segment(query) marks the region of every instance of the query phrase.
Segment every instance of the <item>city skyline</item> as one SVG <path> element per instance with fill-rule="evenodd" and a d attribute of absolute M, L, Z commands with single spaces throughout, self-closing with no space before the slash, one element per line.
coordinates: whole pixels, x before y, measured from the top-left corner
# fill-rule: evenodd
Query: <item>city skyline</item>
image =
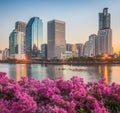
<path fill-rule="evenodd" d="M 23 1 L 24 0 L 19 1 L 15 0 L 8 1 L 10 0 L 1 0 L 0 7 L 0 12 L 2 15 L 0 19 L 0 25 L 2 26 L 0 29 L 0 40 L 3 40 L 0 44 L 0 49 L 4 49 L 4 48 L 8 47 L 9 39 L 10 32 L 12 31 L 14 27 L 14 23 L 17 21 L 23 21 L 27 23 L 30 18 L 34 16 L 36 16 L 40 17 L 43 21 L 44 32 L 43 33 L 43 42 L 47 42 L 47 22 L 50 20 L 54 19 L 58 19 L 62 20 L 66 22 L 66 42 L 69 43 L 85 43 L 88 39 L 89 35 L 93 34 L 97 34 L 98 30 L 98 15 L 104 7 L 108 7 L 111 14 L 111 24 L 113 32 L 113 46 L 115 50 L 115 52 L 120 50 L 120 41 L 118 41 L 120 38 L 120 14 L 118 14 L 120 2 L 119 0 L 116 0 L 116 2 L 107 0 L 101 2 L 97 0 L 91 0 L 93 1 L 86 0 L 84 1 L 80 0 L 76 0 L 76 2 L 74 2 L 74 0 L 67 1 L 69 0 L 64 1 L 62 0 L 59 1 L 55 0 L 47 1 L 49 0 L 42 1 L 36 0 L 36 2 L 33 1 L 35 0 L 29 0 Z"/>

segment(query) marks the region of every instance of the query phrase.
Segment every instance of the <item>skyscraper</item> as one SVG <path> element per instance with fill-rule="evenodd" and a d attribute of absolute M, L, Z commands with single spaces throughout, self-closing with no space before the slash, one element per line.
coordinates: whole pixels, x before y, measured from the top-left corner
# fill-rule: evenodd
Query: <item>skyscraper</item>
<path fill-rule="evenodd" d="M 97 45 L 97 55 L 102 54 L 107 54 L 105 53 L 109 54 L 112 54 L 112 35 L 111 24 L 110 26 L 111 22 L 110 13 L 108 13 L 108 8 L 104 8 L 103 11 L 103 13 L 99 13 L 99 28 L 97 42 L 96 41 Z"/>
<path fill-rule="evenodd" d="M 109 12 L 108 14 L 108 8 L 104 8 L 103 11 L 103 13 L 99 13 L 99 30 L 106 29 L 110 29 L 111 27 L 110 28 L 111 24 L 110 26 L 111 22 L 110 17 L 111 16 Z"/>
<path fill-rule="evenodd" d="M 65 22 L 58 20 L 51 20 L 53 21 L 49 21 L 47 27 L 48 33 L 48 37 L 47 41 L 48 45 L 48 52 L 47 50 L 48 59 L 58 58 L 59 59 L 61 58 L 61 54 L 64 53 L 65 53 L 66 47 L 65 32 Z"/>
<path fill-rule="evenodd" d="M 15 59 L 24 59 L 25 57 L 25 42 L 24 44 L 25 40 L 25 34 L 26 33 L 22 32 L 16 30 L 12 30 L 14 31 L 10 34 L 9 39 L 9 44 L 10 54 L 10 58 Z"/>
<path fill-rule="evenodd" d="M 12 32 L 9 37 L 9 46 L 10 54 L 10 58 L 11 58 L 15 59 L 13 58 L 21 59 L 25 58 L 25 35 L 26 23 L 24 22 L 19 21 L 15 23 L 15 28 Z"/>
<path fill-rule="evenodd" d="M 26 42 L 25 40 L 26 44 L 26 54 L 30 57 L 38 57 L 40 53 L 41 49 L 41 46 L 43 38 L 43 24 L 41 19 L 38 18 L 40 17 L 34 17 L 30 19 L 26 27 Z"/>
<path fill-rule="evenodd" d="M 89 37 L 89 41 L 86 42 L 84 46 L 84 56 L 90 57 L 94 57 L 96 54 L 96 41 L 97 35 L 95 34 L 91 34 Z"/>
<path fill-rule="evenodd" d="M 17 21 L 15 24 L 15 28 L 17 31 L 24 32 L 25 34 L 26 28 L 26 23 L 21 21 Z"/>

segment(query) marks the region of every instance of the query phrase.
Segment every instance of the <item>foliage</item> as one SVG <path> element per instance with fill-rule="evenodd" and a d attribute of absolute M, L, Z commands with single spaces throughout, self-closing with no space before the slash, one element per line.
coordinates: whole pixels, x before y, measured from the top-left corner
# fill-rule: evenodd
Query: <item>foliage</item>
<path fill-rule="evenodd" d="M 0 113 L 119 113 L 120 111 L 120 85 L 113 83 L 110 85 L 106 84 L 105 79 L 103 79 L 98 82 L 94 82 L 84 83 L 83 79 L 76 76 L 73 77 L 69 80 L 64 80 L 61 78 L 59 78 L 55 80 L 45 79 L 41 81 L 35 79 L 23 78 L 19 81 L 17 82 L 13 80 L 6 77 L 5 73 L 0 73 Z"/>

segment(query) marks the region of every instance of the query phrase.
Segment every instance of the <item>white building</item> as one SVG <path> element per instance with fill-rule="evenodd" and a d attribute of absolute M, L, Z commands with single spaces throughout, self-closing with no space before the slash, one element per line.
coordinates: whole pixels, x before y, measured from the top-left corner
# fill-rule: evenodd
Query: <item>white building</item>
<path fill-rule="evenodd" d="M 97 35 L 95 34 L 93 34 L 89 36 L 89 41 L 86 42 L 84 46 L 84 56 L 88 57 L 92 57 L 96 56 L 96 41 Z"/>
<path fill-rule="evenodd" d="M 6 47 L 4 51 L 3 49 L 2 59 L 4 60 L 8 60 L 9 58 L 9 49 L 7 48 Z"/>
<path fill-rule="evenodd" d="M 112 53 L 112 30 L 110 29 L 102 29 L 104 30 L 99 30 L 98 33 L 97 45 L 98 47 L 96 48 L 98 48 L 97 52 L 99 53 L 97 54 L 106 54 L 106 53 L 111 55 Z"/>
<path fill-rule="evenodd" d="M 0 50 L 0 60 L 2 60 L 2 50 Z"/>
<path fill-rule="evenodd" d="M 15 30 L 11 33 L 9 42 L 10 54 L 10 59 L 24 59 L 25 57 L 25 33 L 24 32 L 20 32 L 20 31 Z"/>
<path fill-rule="evenodd" d="M 65 53 L 66 47 L 65 32 L 65 22 L 58 20 L 53 20 L 48 22 L 48 27 L 47 25 L 48 29 L 48 37 L 47 41 L 48 45 L 47 56 L 48 54 L 48 59 L 52 59 L 55 58 L 60 59 L 61 57 L 61 53 Z"/>

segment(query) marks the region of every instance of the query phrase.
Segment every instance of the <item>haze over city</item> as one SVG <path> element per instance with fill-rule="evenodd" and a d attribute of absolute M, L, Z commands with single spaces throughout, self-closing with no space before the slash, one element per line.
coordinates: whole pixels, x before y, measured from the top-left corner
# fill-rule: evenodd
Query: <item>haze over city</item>
<path fill-rule="evenodd" d="M 27 23 L 30 18 L 34 16 L 37 16 L 41 18 L 43 22 L 44 31 L 43 34 L 43 42 L 47 42 L 47 22 L 50 20 L 54 19 L 58 19 L 62 20 L 66 22 L 66 42 L 69 43 L 86 43 L 84 42 L 88 40 L 89 35 L 93 34 L 97 34 L 98 30 L 98 13 L 101 12 L 104 7 L 108 7 L 111 15 L 111 25 L 113 36 L 113 44 L 114 52 L 116 52 L 120 51 L 120 12 L 119 14 L 120 9 L 119 4 L 120 6 L 120 1 L 118 0 L 115 1 L 111 0 L 61 0 L 19 0 L 21 1 L 15 0 L 1 0 L 0 3 L 0 12 L 1 16 L 0 21 L 0 41 L 1 39 L 0 45 L 0 49 L 8 48 L 9 38 L 9 36 L 13 29 L 16 21 L 23 21 Z"/>

